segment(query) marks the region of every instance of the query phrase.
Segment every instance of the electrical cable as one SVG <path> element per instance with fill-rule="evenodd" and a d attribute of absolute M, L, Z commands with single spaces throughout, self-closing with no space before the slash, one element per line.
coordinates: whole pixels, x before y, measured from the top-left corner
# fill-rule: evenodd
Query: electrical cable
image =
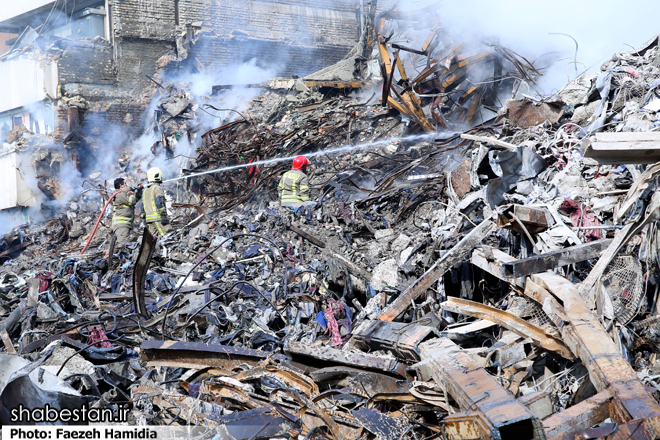
<path fill-rule="evenodd" d="M 225 239 L 219 244 L 200 259 L 189 271 L 180 283 L 170 299 L 162 319 L 161 330 L 161 340 L 164 340 L 165 336 L 165 332 L 166 320 L 173 302 L 183 285 L 183 281 L 185 281 L 198 266 L 221 247 L 228 241 L 239 237 L 248 236 L 256 237 L 264 240 L 271 244 L 273 248 L 279 255 L 283 262 L 285 270 L 283 277 L 283 282 L 285 290 L 285 296 L 288 296 L 288 284 L 286 279 L 288 272 L 288 266 L 283 255 L 275 243 L 271 240 L 262 235 L 253 233 L 241 233 L 229 237 Z"/>

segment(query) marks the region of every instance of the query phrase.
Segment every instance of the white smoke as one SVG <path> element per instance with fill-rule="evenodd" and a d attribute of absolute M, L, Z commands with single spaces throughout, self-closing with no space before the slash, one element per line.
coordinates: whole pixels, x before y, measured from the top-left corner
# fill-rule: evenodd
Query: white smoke
<path fill-rule="evenodd" d="M 520 54 L 541 67 L 554 62 L 537 84 L 537 91 L 549 95 L 577 76 L 574 62 L 575 44 L 571 38 L 560 34 L 568 34 L 578 41 L 577 72 L 595 71 L 616 52 L 624 52 L 638 47 L 659 33 L 657 22 L 657 2 L 650 0 L 639 0 L 628 3 L 617 2 L 613 0 L 587 1 L 556 0 L 551 2 L 532 2 L 521 0 L 507 0 L 495 1 L 479 0 L 445 1 L 437 5 L 438 17 L 444 26 L 448 27 L 457 36 L 477 41 L 483 38 L 498 39 L 500 44 Z M 398 8 L 413 13 L 424 7 L 438 3 L 431 0 L 418 1 L 405 0 L 398 3 Z"/>
<path fill-rule="evenodd" d="M 162 84 L 166 87 L 174 85 L 178 91 L 185 90 L 187 97 L 194 105 L 196 119 L 192 125 L 204 127 L 191 144 L 185 134 L 178 140 L 174 148 L 175 158 L 167 158 L 162 148 L 154 156 L 152 149 L 154 143 L 160 141 L 160 134 L 150 129 L 153 122 L 151 118 L 163 99 L 170 95 L 161 89 L 157 98 L 152 100 L 149 110 L 150 128 L 134 143 L 132 159 L 133 166 L 145 171 L 151 167 L 157 166 L 163 170 L 165 179 L 176 177 L 180 172 L 185 159 L 193 156 L 201 140 L 199 136 L 205 131 L 240 118 L 239 114 L 245 111 L 253 99 L 261 93 L 264 89 L 252 87 L 235 87 L 211 96 L 213 85 L 236 85 L 259 84 L 277 75 L 279 66 L 270 66 L 266 68 L 259 66 L 255 58 L 247 62 L 230 65 L 216 72 L 170 72 L 162 75 Z M 206 106 L 208 104 L 220 110 L 216 110 Z"/>

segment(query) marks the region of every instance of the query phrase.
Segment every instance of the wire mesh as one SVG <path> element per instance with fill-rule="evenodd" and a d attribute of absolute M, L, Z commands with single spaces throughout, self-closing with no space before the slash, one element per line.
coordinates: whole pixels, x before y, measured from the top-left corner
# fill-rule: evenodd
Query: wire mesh
<path fill-rule="evenodd" d="M 540 327 L 550 322 L 549 318 L 542 308 L 540 304 L 533 300 L 520 296 L 514 296 L 509 299 L 509 304 L 507 311 L 525 320 L 531 324 Z"/>
<path fill-rule="evenodd" d="M 602 282 L 612 301 L 614 316 L 617 321 L 623 325 L 627 324 L 636 316 L 644 290 L 643 272 L 641 264 L 639 260 L 633 256 L 620 256 L 614 259 L 607 268 L 603 275 Z"/>

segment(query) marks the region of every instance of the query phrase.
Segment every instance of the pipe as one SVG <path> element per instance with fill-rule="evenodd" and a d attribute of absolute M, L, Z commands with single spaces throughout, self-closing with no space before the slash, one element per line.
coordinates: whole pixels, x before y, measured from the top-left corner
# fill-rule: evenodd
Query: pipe
<path fill-rule="evenodd" d="M 113 199 L 115 196 L 121 192 L 121 190 L 119 190 L 112 195 L 105 204 L 101 211 L 94 228 L 85 246 L 79 255 L 85 254 L 84 253 L 88 247 L 97 229 L 101 219 L 108 205 Z"/>

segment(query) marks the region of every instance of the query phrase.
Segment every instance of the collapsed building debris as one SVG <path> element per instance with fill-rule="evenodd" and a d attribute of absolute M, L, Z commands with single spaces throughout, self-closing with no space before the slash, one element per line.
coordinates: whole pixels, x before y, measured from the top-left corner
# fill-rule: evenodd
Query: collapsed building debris
<path fill-rule="evenodd" d="M 659 38 L 645 48 L 614 56 L 590 82 L 580 78 L 542 103 L 513 98 L 497 109 L 495 98 L 505 90 L 519 98 L 511 79 L 531 81 L 538 73 L 531 64 L 498 45 L 474 53 L 435 27 L 418 50 L 393 40 L 386 28 L 394 13 L 375 16 L 373 51 L 384 63 L 379 81 L 365 74 L 349 87 L 350 79 L 292 78 L 261 90 L 244 110 L 217 117 L 213 128 L 200 115 L 226 111 L 196 96 L 184 81 L 159 85 L 150 117 L 154 157 L 185 155 L 176 148 L 187 141 L 194 150 L 163 183 L 175 232 L 155 239 L 145 228 L 136 241 L 116 245 L 103 207 L 111 197 L 104 177 L 96 176 L 74 200 L 65 203 L 62 218 L 21 226 L 3 237 L 0 249 L 0 337 L 7 353 L 0 356 L 7 377 L 0 392 L 0 422 L 9 424 L 10 394 L 20 386 L 27 405 L 37 406 L 48 400 L 62 406 L 88 403 L 117 411 L 128 402 L 130 425 L 204 425 L 220 438 L 254 440 L 270 438 L 407 439 L 471 439 L 656 438 L 660 436 L 659 229 L 658 167 L 643 109 L 654 103 Z M 312 200 L 293 207 L 281 207 L 276 198 L 278 179 L 298 153 L 309 156 Z M 62 149 L 27 148 L 39 178 L 57 179 Z M 475 86 L 468 80 L 476 63 L 488 63 L 494 81 Z M 142 162 L 122 159 L 116 166 L 126 178 L 143 179 Z M 15 149 L 44 139 L 27 131 L 11 134 Z M 405 67 L 425 59 L 422 74 L 410 80 Z M 97 232 L 88 228 L 101 211 Z M 493 117 L 475 116 L 491 106 Z M 353 87 L 368 93 L 346 94 Z M 58 200 L 57 187 L 46 188 Z"/>

